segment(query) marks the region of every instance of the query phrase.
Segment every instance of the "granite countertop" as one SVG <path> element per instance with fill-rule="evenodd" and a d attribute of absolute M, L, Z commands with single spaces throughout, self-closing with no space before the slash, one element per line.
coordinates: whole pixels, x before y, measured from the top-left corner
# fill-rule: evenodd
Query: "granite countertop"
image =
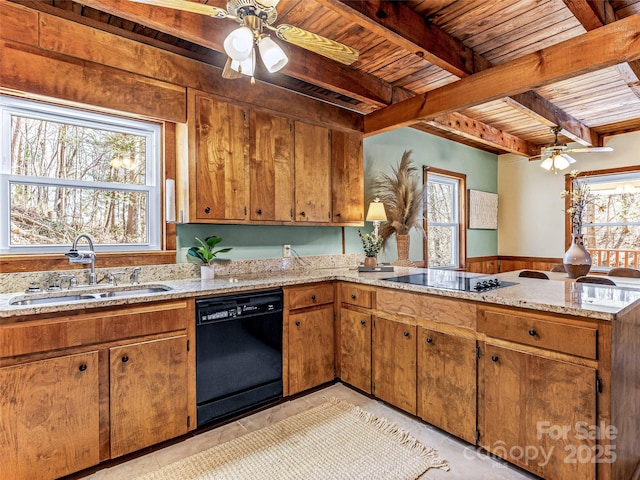
<path fill-rule="evenodd" d="M 296 270 L 234 276 L 219 276 L 212 280 L 202 281 L 197 278 L 141 283 L 138 287 L 166 285 L 172 290 L 129 296 L 75 300 L 54 304 L 9 305 L 10 299 L 26 295 L 22 293 L 0 294 L 0 323 L 10 322 L 12 318 L 48 313 L 68 312 L 103 307 L 111 307 L 152 302 L 156 301 L 226 294 L 244 291 L 273 288 L 314 282 L 338 280 L 419 293 L 430 294 L 497 305 L 516 307 L 604 320 L 611 320 L 636 304 L 640 298 L 640 284 L 625 278 L 624 286 L 615 287 L 587 284 L 578 284 L 568 279 L 565 274 L 550 274 L 551 280 L 543 280 L 518 277 L 518 271 L 489 276 L 459 272 L 466 277 L 489 277 L 518 283 L 507 287 L 479 293 L 458 291 L 386 281 L 385 279 L 414 273 L 425 273 L 426 269 L 396 268 L 394 272 L 359 273 L 356 268 L 319 268 L 311 270 Z M 82 287 L 57 294 L 80 294 L 108 290 L 108 286 Z"/>

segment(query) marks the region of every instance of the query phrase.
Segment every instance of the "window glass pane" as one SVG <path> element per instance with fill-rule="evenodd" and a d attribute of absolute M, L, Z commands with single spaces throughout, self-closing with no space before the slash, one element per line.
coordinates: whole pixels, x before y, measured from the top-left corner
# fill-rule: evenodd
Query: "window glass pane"
<path fill-rule="evenodd" d="M 455 221 L 454 204 L 454 185 L 450 184 L 437 182 L 429 180 L 428 185 L 428 196 L 427 217 L 429 223 L 451 223 Z"/>
<path fill-rule="evenodd" d="M 627 265 L 634 265 L 635 256 L 638 255 L 640 243 L 640 226 L 587 226 L 583 226 L 584 241 L 585 245 L 592 255 L 599 255 L 602 263 L 599 262 L 595 265 L 610 266 L 625 266 L 625 258 L 627 258 Z M 595 263 L 599 258 L 594 258 Z"/>
<path fill-rule="evenodd" d="M 429 226 L 428 237 L 428 252 L 429 256 L 428 263 L 428 267 L 442 267 L 453 266 L 454 262 L 453 248 L 454 246 L 453 239 L 454 227 Z"/>
<path fill-rule="evenodd" d="M 618 193 L 614 190 L 605 192 L 596 191 L 592 191 L 594 199 L 593 203 L 587 206 L 585 220 L 589 223 L 633 222 L 640 222 L 640 192 L 636 193 Z"/>
<path fill-rule="evenodd" d="M 88 233 L 96 244 L 140 244 L 149 242 L 147 231 L 147 208 L 148 198 L 146 192 L 137 192 L 22 184 L 14 183 L 10 185 L 11 200 L 10 221 L 10 246 L 22 246 L 71 244 L 78 233 Z"/>
<path fill-rule="evenodd" d="M 146 184 L 146 140 L 144 136 L 116 132 L 12 115 L 11 120 L 11 174 L 20 175 L 99 182 L 120 182 L 129 184 L 142 185 Z"/>

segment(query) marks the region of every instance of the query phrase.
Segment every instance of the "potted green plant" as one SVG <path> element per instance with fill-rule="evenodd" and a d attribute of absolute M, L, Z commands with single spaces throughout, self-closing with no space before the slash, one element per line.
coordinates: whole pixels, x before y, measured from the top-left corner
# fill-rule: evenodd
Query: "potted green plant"
<path fill-rule="evenodd" d="M 377 256 L 381 248 L 383 239 L 380 235 L 370 234 L 362 234 L 360 230 L 358 230 L 358 234 L 362 242 L 363 247 L 365 254 L 365 259 L 364 266 L 377 266 Z"/>
<path fill-rule="evenodd" d="M 196 258 L 202 262 L 201 271 L 201 279 L 213 279 L 215 275 L 214 265 L 212 263 L 218 254 L 229 252 L 233 248 L 228 248 L 214 249 L 222 240 L 222 238 L 217 236 L 209 236 L 204 239 L 204 241 L 197 237 L 194 239 L 201 245 L 189 248 L 188 255 Z"/>

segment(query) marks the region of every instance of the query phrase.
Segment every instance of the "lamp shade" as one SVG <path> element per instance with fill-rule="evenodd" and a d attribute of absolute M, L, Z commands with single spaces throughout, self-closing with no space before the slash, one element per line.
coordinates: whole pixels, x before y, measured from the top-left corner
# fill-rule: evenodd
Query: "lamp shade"
<path fill-rule="evenodd" d="M 368 213 L 367 211 L 366 221 L 387 221 L 386 214 L 383 203 L 374 201 L 369 204 Z"/>
<path fill-rule="evenodd" d="M 248 76 L 253 76 L 254 74 L 256 59 L 255 50 L 252 49 L 251 53 L 247 58 L 240 62 L 232 59 L 230 67 L 235 71 Z"/>
<path fill-rule="evenodd" d="M 249 28 L 242 26 L 232 31 L 226 38 L 223 44 L 225 52 L 234 60 L 240 62 L 246 59 L 250 56 L 253 49 L 253 33 Z"/>
<path fill-rule="evenodd" d="M 261 39 L 258 44 L 259 51 L 263 62 L 268 71 L 271 73 L 277 72 L 288 63 L 288 58 L 282 49 L 268 36 Z"/>

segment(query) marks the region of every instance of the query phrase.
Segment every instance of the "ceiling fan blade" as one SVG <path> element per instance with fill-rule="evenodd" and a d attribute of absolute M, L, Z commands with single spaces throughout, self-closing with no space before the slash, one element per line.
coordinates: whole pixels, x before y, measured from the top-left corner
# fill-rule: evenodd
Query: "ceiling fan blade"
<path fill-rule="evenodd" d="M 275 28 L 270 27 L 280 39 L 344 64 L 348 66 L 358 60 L 359 55 L 358 51 L 341 43 L 329 39 L 294 26 L 286 24 L 282 24 Z"/>
<path fill-rule="evenodd" d="M 226 10 L 213 6 L 185 0 L 130 0 L 132 1 L 149 5 L 175 9 L 188 12 L 202 14 L 218 18 L 234 17 L 228 14 Z"/>
<path fill-rule="evenodd" d="M 612 147 L 605 146 L 607 147 L 592 147 L 576 148 L 568 149 L 567 152 L 581 152 L 579 153 L 586 152 L 609 152 L 614 151 Z"/>
<path fill-rule="evenodd" d="M 242 78 L 243 74 L 231 68 L 232 58 L 228 57 L 225 63 L 222 74 L 222 77 L 226 79 L 235 79 Z"/>
<path fill-rule="evenodd" d="M 528 160 L 530 161 L 534 161 L 542 159 L 542 155 L 534 155 L 536 156 L 529 157 Z"/>

